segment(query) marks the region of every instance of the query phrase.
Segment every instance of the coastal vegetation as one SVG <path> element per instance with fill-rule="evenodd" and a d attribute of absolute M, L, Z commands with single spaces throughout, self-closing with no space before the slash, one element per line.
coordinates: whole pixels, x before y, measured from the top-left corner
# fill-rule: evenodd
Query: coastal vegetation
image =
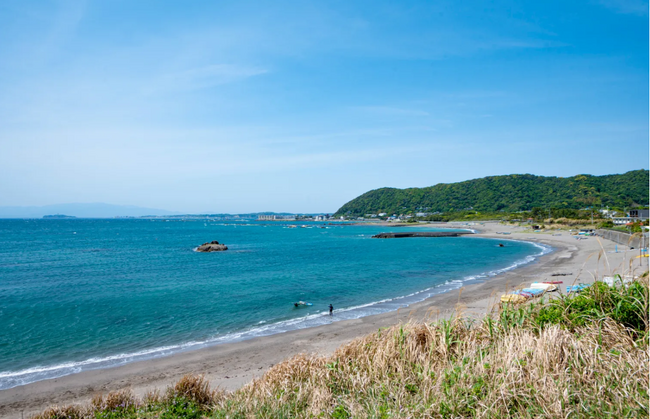
<path fill-rule="evenodd" d="M 504 306 L 481 319 L 466 318 L 460 313 L 452 319 L 421 323 L 413 322 L 378 331 L 341 347 L 329 357 L 299 355 L 273 367 L 260 378 L 232 393 L 211 389 L 203 376 L 186 376 L 163 393 L 153 392 L 140 399 L 127 390 L 97 397 L 87 406 L 52 407 L 34 418 L 38 419 L 63 418 L 317 418 L 380 418 L 403 417 L 466 418 L 542 417 L 547 418 L 648 417 L 648 394 L 649 292 L 647 272 L 627 286 L 615 288 L 598 282 L 580 294 L 518 306 Z"/>
<path fill-rule="evenodd" d="M 525 221 L 530 220 L 551 222 L 557 220 L 561 222 L 564 220 L 571 220 L 575 224 L 585 224 L 592 219 L 602 221 L 602 215 L 599 211 L 568 209 L 543 209 L 535 206 L 532 210 L 510 213 L 503 211 L 498 212 L 469 210 L 447 212 L 447 213 L 432 214 L 424 216 L 414 216 L 408 219 L 414 222 L 421 221 L 448 222 L 451 221 L 479 221 L 498 220 L 512 222 Z"/>
<path fill-rule="evenodd" d="M 367 192 L 345 204 L 336 212 L 335 216 L 363 216 L 367 214 L 392 214 L 441 213 L 452 214 L 454 218 L 462 211 L 478 211 L 484 213 L 511 213 L 523 211 L 532 211 L 535 207 L 542 211 L 552 210 L 558 212 L 596 206 L 625 207 L 629 208 L 635 205 L 647 205 L 649 198 L 648 184 L 650 179 L 648 170 L 637 170 L 621 174 L 600 176 L 580 175 L 565 178 L 538 176 L 527 174 L 519 174 L 486 177 L 457 183 L 443 184 L 422 188 L 381 188 Z"/>

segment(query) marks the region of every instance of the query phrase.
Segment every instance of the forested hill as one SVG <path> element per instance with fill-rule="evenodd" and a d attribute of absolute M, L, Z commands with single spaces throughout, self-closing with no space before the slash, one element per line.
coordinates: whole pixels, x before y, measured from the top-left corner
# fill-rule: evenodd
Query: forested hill
<path fill-rule="evenodd" d="M 419 212 L 443 212 L 458 211 L 471 208 L 478 211 L 506 211 L 511 212 L 529 210 L 535 207 L 548 208 L 568 208 L 577 209 L 589 206 L 608 206 L 629 207 L 634 204 L 648 205 L 649 199 L 649 170 L 636 170 L 623 174 L 599 176 L 581 175 L 566 178 L 537 176 L 531 174 L 494 176 L 448 184 L 439 184 L 430 187 L 401 189 L 391 188 L 382 188 L 370 191 L 352 200 L 341 207 L 336 214 L 341 215 L 362 216 L 366 214 L 386 213 L 391 214 L 403 214 Z"/>

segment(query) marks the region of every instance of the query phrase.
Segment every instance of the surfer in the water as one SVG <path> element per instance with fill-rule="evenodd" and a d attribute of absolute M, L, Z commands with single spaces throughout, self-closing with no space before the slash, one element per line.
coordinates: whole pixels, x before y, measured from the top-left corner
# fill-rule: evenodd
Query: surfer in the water
<path fill-rule="evenodd" d="M 331 303 L 329 306 L 329 315 L 332 316 L 333 314 L 333 306 Z"/>

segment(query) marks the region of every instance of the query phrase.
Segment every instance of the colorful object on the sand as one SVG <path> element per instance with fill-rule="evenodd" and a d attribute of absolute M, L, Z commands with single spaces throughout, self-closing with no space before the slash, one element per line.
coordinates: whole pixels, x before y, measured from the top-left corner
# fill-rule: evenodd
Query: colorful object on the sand
<path fill-rule="evenodd" d="M 606 284 L 611 287 L 620 286 L 622 285 L 627 286 L 633 282 L 635 276 L 629 275 L 623 275 L 625 276 L 617 275 L 612 276 L 607 276 L 603 277 L 602 281 Z"/>
<path fill-rule="evenodd" d="M 531 284 L 530 288 L 536 288 L 543 289 L 547 292 L 552 292 L 557 290 L 557 286 L 553 284 L 549 283 L 541 282 L 543 283 L 537 282 Z"/>
<path fill-rule="evenodd" d="M 517 303 L 521 303 L 533 298 L 543 295 L 546 290 L 542 288 L 534 288 L 530 287 L 519 290 L 513 291 L 512 293 L 501 295 L 501 302 L 508 303 L 508 302 Z"/>
<path fill-rule="evenodd" d="M 569 286 L 567 288 L 567 293 L 571 293 L 575 292 L 578 293 L 591 286 L 590 284 L 586 284 L 582 283 L 580 284 Z"/>
<path fill-rule="evenodd" d="M 299 301 L 294 303 L 294 307 L 298 308 L 300 307 L 311 306 L 314 304 L 302 301 Z"/>
<path fill-rule="evenodd" d="M 526 296 L 519 294 L 503 294 L 500 299 L 502 303 L 521 303 L 526 302 L 528 298 Z"/>
<path fill-rule="evenodd" d="M 538 297 L 545 293 L 546 291 L 545 289 L 539 288 L 535 288 L 529 287 L 521 290 L 521 292 L 529 294 L 533 297 Z"/>
<path fill-rule="evenodd" d="M 541 283 L 548 284 L 553 284 L 558 285 L 556 284 L 561 284 L 564 282 L 562 281 L 545 281 Z"/>

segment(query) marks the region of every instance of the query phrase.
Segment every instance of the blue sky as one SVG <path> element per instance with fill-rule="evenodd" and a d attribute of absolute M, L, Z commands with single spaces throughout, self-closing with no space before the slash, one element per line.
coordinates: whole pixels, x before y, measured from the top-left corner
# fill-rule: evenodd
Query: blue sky
<path fill-rule="evenodd" d="M 0 3 L 0 205 L 42 205 L 73 202 L 95 202 L 152 207 L 184 212 L 333 211 L 362 192 L 381 187 L 417 187 L 501 174 L 524 173 L 554 176 L 619 173 L 649 167 L 648 112 L 648 3 L 634 0 L 514 2 L 428 1 L 393 2 L 371 1 L 113 1 L 24 1 Z"/>

